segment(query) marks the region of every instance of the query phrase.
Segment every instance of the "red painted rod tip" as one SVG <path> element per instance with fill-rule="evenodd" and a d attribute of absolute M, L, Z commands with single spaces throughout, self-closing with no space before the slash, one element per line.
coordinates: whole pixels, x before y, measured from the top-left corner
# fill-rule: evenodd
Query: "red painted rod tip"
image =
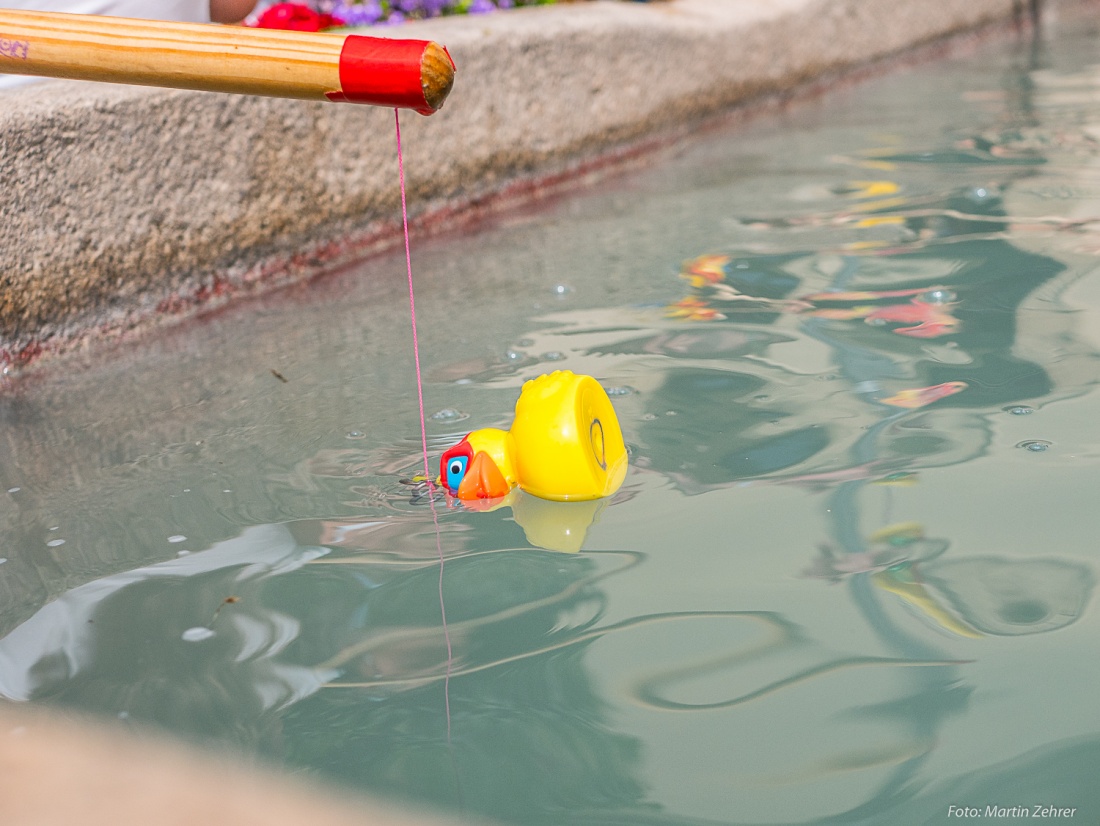
<path fill-rule="evenodd" d="M 355 35 L 348 35 L 344 42 L 339 61 L 340 91 L 327 94 L 331 100 L 411 109 L 428 116 L 441 107 L 453 86 L 455 66 L 446 48 L 432 41 L 412 40 L 396 40 Z"/>

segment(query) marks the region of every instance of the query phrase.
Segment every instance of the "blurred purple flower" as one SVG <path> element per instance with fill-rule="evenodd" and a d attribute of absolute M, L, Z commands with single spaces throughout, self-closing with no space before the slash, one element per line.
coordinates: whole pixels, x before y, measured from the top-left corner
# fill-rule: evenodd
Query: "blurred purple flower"
<path fill-rule="evenodd" d="M 346 26 L 359 27 L 375 25 L 399 24 L 411 19 L 432 18 L 447 14 L 484 14 L 500 9 L 509 9 L 519 6 L 535 5 L 541 2 L 554 2 L 554 0 L 387 0 L 312 0 L 297 0 L 301 5 L 323 14 L 330 14 L 340 19 Z M 273 0 L 260 0 L 257 8 L 247 20 L 253 26 L 264 10 L 273 5 Z"/>
<path fill-rule="evenodd" d="M 345 21 L 346 26 L 369 26 L 379 21 L 383 15 L 383 11 L 378 0 L 366 0 L 362 3 L 336 2 L 333 6 L 333 14 Z"/>

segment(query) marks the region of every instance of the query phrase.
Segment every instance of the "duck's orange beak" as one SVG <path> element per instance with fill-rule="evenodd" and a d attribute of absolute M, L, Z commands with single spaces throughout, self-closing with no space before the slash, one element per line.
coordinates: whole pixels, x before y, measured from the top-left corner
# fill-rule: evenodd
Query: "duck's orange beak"
<path fill-rule="evenodd" d="M 457 493 L 458 498 L 465 501 L 500 498 L 509 493 L 511 489 L 504 476 L 489 454 L 483 451 L 478 451 L 474 456 L 459 486 Z"/>

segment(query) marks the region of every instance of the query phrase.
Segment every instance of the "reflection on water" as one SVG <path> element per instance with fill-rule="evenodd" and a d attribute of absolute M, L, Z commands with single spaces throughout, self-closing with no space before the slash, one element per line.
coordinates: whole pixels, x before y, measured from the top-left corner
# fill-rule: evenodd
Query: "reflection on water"
<path fill-rule="evenodd" d="M 727 134 L 706 136 L 656 166 L 530 216 L 510 217 L 472 243 L 425 242 L 418 255 L 432 455 L 475 428 L 505 425 L 522 381 L 555 368 L 595 375 L 611 393 L 632 457 L 625 486 L 606 503 L 550 503 L 521 496 L 490 512 L 469 511 L 414 479 L 421 466 L 416 408 L 398 259 L 383 258 L 309 288 L 312 295 L 277 298 L 80 366 L 6 385 L 0 404 L 0 691 L 10 701 L 50 701 L 235 747 L 360 787 L 517 823 L 941 822 L 951 805 L 1076 807 L 1082 822 L 1100 818 L 1094 783 L 1100 716 L 1092 696 L 1096 644 L 1094 496 L 1100 453 L 1093 431 L 1100 346 L 1100 88 L 1088 25 L 1070 25 L 1057 42 L 989 45 L 981 55 L 882 79 Z"/>

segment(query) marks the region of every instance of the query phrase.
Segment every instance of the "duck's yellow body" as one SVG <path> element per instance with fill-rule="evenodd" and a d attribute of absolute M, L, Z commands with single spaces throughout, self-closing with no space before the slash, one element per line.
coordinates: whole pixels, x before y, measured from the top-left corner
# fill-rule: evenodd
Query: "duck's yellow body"
<path fill-rule="evenodd" d="M 461 500 L 495 499 L 516 487 L 539 498 L 556 501 L 584 501 L 610 496 L 621 486 L 627 471 L 627 452 L 617 417 L 605 390 L 592 377 L 559 371 L 525 382 L 516 406 L 514 421 L 509 431 L 491 428 L 474 431 L 441 456 L 440 483 Z"/>

